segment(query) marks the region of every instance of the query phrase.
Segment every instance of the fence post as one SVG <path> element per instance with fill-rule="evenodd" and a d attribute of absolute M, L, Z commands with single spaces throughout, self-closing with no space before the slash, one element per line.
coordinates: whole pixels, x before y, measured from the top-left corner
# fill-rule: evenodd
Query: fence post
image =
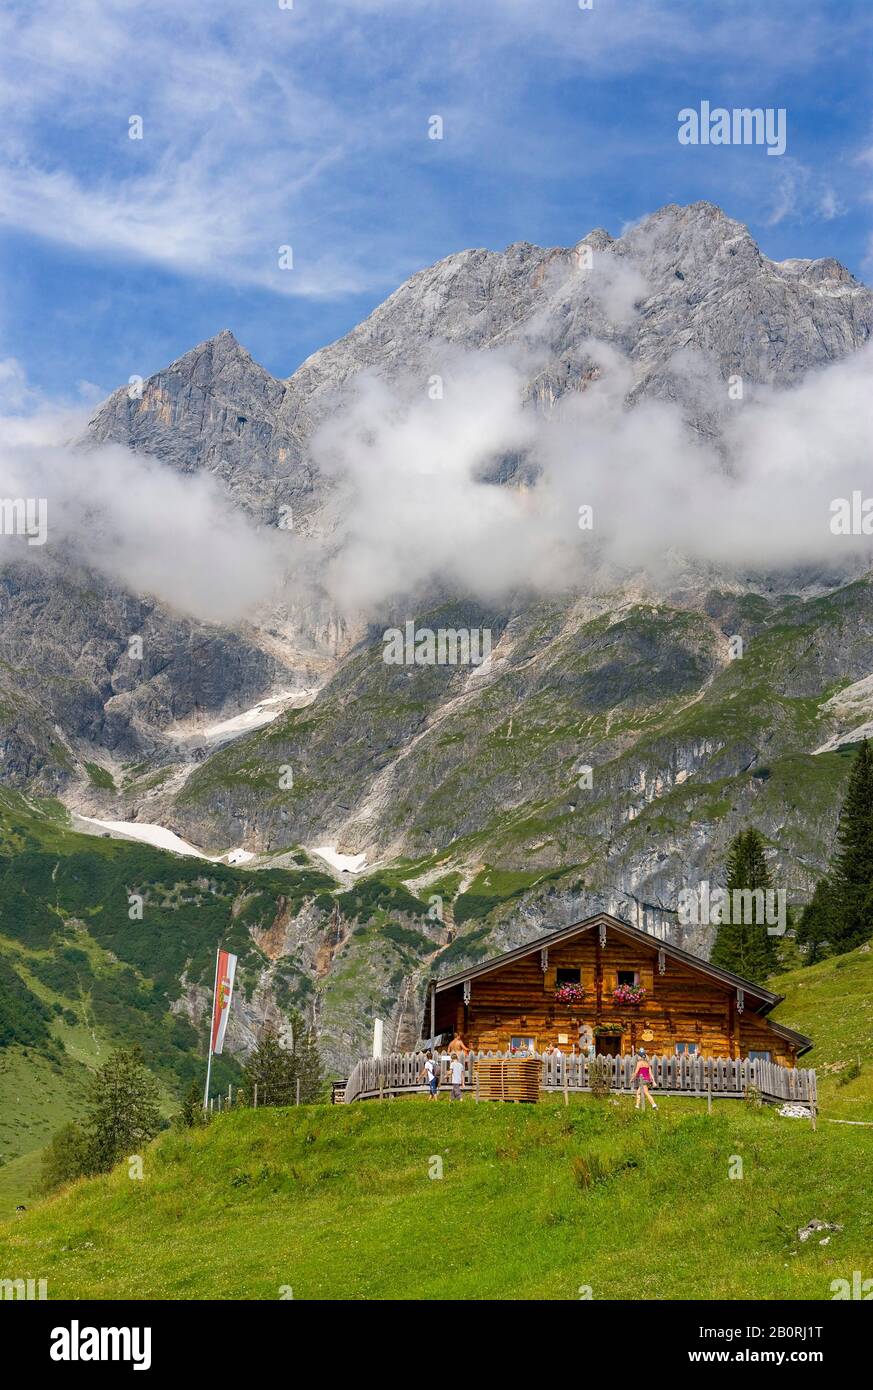
<path fill-rule="evenodd" d="M 254 1091 L 253 1096 L 254 1104 L 254 1108 L 258 1108 L 258 1084 L 254 1082 Z"/>
<path fill-rule="evenodd" d="M 707 1078 L 707 1113 L 712 1114 L 712 1089 L 711 1074 Z"/>
<path fill-rule="evenodd" d="M 296 1105 L 299 1106 L 300 1102 L 301 1082 L 299 1076 L 296 1080 Z"/>

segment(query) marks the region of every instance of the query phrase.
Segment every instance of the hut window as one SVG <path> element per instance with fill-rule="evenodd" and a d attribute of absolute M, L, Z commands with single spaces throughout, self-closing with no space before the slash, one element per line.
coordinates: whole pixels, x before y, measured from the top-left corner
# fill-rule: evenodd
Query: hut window
<path fill-rule="evenodd" d="M 696 1054 L 698 1050 L 697 1044 L 692 1042 L 677 1042 L 675 1045 L 675 1053 L 678 1055 L 686 1054 L 691 1055 Z"/>
<path fill-rule="evenodd" d="M 771 1053 L 768 1051 L 753 1051 L 755 1050 L 749 1052 L 749 1060 L 756 1061 L 756 1060 L 770 1062 L 771 1058 Z"/>
<path fill-rule="evenodd" d="M 639 986 L 640 982 L 640 976 L 638 971 L 628 970 L 618 970 L 617 975 L 617 986 L 625 985 L 633 987 Z"/>
<path fill-rule="evenodd" d="M 581 968 L 566 968 L 558 967 L 556 973 L 556 984 L 559 985 L 567 983 L 573 983 L 577 984 L 581 983 Z"/>

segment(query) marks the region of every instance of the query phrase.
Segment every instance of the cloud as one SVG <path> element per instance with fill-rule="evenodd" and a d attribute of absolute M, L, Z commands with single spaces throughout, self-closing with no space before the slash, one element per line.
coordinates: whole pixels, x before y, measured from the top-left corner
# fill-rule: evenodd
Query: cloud
<path fill-rule="evenodd" d="M 830 171 L 818 171 L 798 160 L 786 157 L 780 160 L 768 184 L 769 211 L 765 220 L 767 226 L 776 226 L 786 221 L 821 219 L 828 222 L 844 214 L 848 209 L 832 184 Z"/>
<path fill-rule="evenodd" d="M 203 620 L 232 623 L 292 594 L 298 607 L 326 597 L 341 614 L 379 619 L 396 604 L 448 590 L 498 602 L 519 593 L 590 591 L 640 578 L 665 591 L 680 582 L 688 564 L 717 567 L 727 578 L 819 570 L 849 574 L 869 560 L 870 536 L 832 534 L 833 502 L 869 492 L 868 452 L 873 429 L 872 345 L 784 390 L 758 388 L 734 402 L 706 359 L 688 349 L 671 363 L 671 372 L 693 385 L 694 409 L 718 422 L 716 441 L 691 429 L 677 401 L 635 397 L 637 369 L 616 347 L 592 339 L 581 345 L 588 368 L 578 390 L 569 390 L 546 414 L 529 400 L 528 383 L 551 368 L 537 344 L 472 353 L 445 346 L 427 382 L 360 375 L 310 442 L 311 462 L 332 481 L 330 522 L 321 540 L 255 527 L 232 503 L 210 473 L 184 474 L 114 444 L 84 453 L 63 442 L 82 433 L 85 417 L 78 402 L 45 403 L 31 391 L 17 363 L 0 363 L 0 399 L 28 407 L 0 418 L 0 498 L 46 498 L 49 540 L 44 549 L 17 536 L 0 538 L 0 560 L 74 560 L 123 586 Z"/>
<path fill-rule="evenodd" d="M 393 286 L 421 261 L 422 231 L 414 212 L 421 189 L 435 215 L 453 221 L 451 207 L 439 201 L 440 178 L 464 176 L 479 182 L 499 148 L 502 169 L 570 179 L 584 144 L 586 167 L 600 171 L 653 139 L 645 113 L 604 107 L 593 91 L 556 121 L 540 98 L 544 83 L 580 78 L 589 84 L 705 59 L 711 70 L 776 73 L 804 67 L 826 27 L 829 47 L 851 44 L 852 22 L 837 36 L 824 17 L 789 4 L 747 5 L 701 24 L 691 0 L 659 7 L 646 0 L 601 0 L 588 12 L 565 0 L 440 0 L 335 0 L 329 5 L 303 0 L 283 11 L 275 1 L 231 11 L 208 0 L 152 0 L 146 11 L 121 0 L 9 0 L 0 14 L 0 217 L 6 225 L 85 255 L 156 266 L 187 276 L 303 297 L 336 296 Z M 447 134 L 437 153 L 426 137 L 426 120 L 434 110 L 447 116 Z M 676 155 L 673 120 L 655 121 L 655 147 Z M 287 243 L 295 248 L 295 271 L 280 271 L 276 251 Z M 128 140 L 128 118 L 142 116 L 143 140 Z"/>
<path fill-rule="evenodd" d="M 26 406 L 32 395 L 27 383 L 26 371 L 16 358 L 8 357 L 0 360 L 0 410 L 8 409 L 19 410 Z"/>
<path fill-rule="evenodd" d="M 740 575 L 753 571 L 768 574 L 817 565 L 848 572 L 870 551 L 870 537 L 831 534 L 832 502 L 866 488 L 873 410 L 869 385 L 873 346 L 785 391 L 759 389 L 749 400 L 728 402 L 727 389 L 700 364 L 694 387 L 721 421 L 722 446 L 708 442 L 688 426 L 677 403 L 645 398 L 629 409 L 625 401 L 635 382 L 634 367 L 614 349 L 592 342 L 586 348 L 598 368 L 583 390 L 566 394 L 547 417 L 521 404 L 531 365 L 504 354 L 460 354 L 447 361 L 441 400 L 407 382 L 393 389 L 370 376 L 358 381 L 354 399 L 323 425 L 313 442 L 313 456 L 346 490 L 337 549 L 326 569 L 326 585 L 340 606 L 376 612 L 395 599 L 441 585 L 495 600 L 520 589 L 546 593 L 613 583 L 634 574 L 670 584 L 687 559 Z M 512 487 L 494 484 L 495 469 L 521 459 L 525 481 Z M 580 508 L 592 508 L 593 529 L 580 529 Z"/>
<path fill-rule="evenodd" d="M 0 499 L 45 499 L 48 534 L 44 545 L 32 545 L 20 534 L 0 535 L 0 562 L 73 561 L 99 573 L 132 592 L 151 595 L 175 610 L 209 622 L 234 623 L 271 600 L 281 587 L 286 567 L 293 564 L 298 541 L 287 532 L 259 530 L 235 508 L 210 474 L 182 475 L 155 460 L 141 457 L 116 444 L 83 453 L 63 441 L 82 433 L 87 417 L 80 406 L 41 403 L 27 389 L 22 374 L 10 371 L 5 378 L 17 384 L 6 400 L 26 400 L 31 412 L 0 417 Z M 0 365 L 0 402 L 4 379 Z"/>
<path fill-rule="evenodd" d="M 120 180 L 111 188 L 85 188 L 79 180 L 63 170 L 46 171 L 30 166 L 0 169 L 0 221 L 40 236 L 50 229 L 52 240 L 79 251 L 98 251 L 105 256 L 137 259 L 199 277 L 231 276 L 236 283 L 307 298 L 360 292 L 372 278 L 339 255 L 321 252 L 308 258 L 298 253 L 296 265 L 286 270 L 280 266 L 280 248 L 294 244 L 289 240 L 280 241 L 279 210 L 272 209 L 276 235 L 272 243 L 261 222 L 268 196 L 241 201 L 236 172 L 213 172 L 198 156 L 181 165 L 171 162 L 145 176 Z M 276 171 L 261 167 L 259 177 L 288 196 L 288 183 L 279 184 Z M 323 164 L 323 160 L 314 163 L 311 178 Z M 250 178 L 249 194 L 257 193 Z M 292 231 L 286 223 L 286 239 Z"/>

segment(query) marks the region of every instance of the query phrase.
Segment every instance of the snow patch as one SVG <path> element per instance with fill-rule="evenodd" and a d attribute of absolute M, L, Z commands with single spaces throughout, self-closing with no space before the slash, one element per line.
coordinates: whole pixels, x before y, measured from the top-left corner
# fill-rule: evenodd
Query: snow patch
<path fill-rule="evenodd" d="M 166 731 L 169 735 L 181 741 L 222 743 L 264 726 L 273 721 L 287 709 L 304 707 L 315 699 L 316 687 L 307 687 L 297 690 L 286 690 L 274 696 L 266 698 L 239 714 L 205 727 L 178 725 Z"/>
<path fill-rule="evenodd" d="M 366 864 L 366 854 L 348 855 L 338 853 L 333 846 L 312 847 L 308 852 L 318 856 L 324 860 L 339 872 L 348 872 L 354 874 L 360 873 Z"/>
<path fill-rule="evenodd" d="M 241 847 L 234 848 L 222 855 L 210 856 L 190 844 L 167 828 L 153 823 L 102 820 L 78 814 L 77 819 L 102 828 L 114 835 L 149 844 L 160 849 L 191 857 L 195 857 L 209 863 L 226 862 L 230 865 L 247 863 L 254 859 L 255 855 Z"/>
<path fill-rule="evenodd" d="M 139 822 L 107 821 L 80 815 L 79 819 L 107 830 L 112 833 L 153 845 L 158 848 L 169 850 L 176 853 L 206 860 L 210 858 L 168 829 L 159 825 Z"/>
<path fill-rule="evenodd" d="M 247 851 L 242 848 L 236 848 L 228 852 L 226 857 L 228 865 L 232 865 L 244 863 L 251 861 L 255 857 L 253 853 Z"/>

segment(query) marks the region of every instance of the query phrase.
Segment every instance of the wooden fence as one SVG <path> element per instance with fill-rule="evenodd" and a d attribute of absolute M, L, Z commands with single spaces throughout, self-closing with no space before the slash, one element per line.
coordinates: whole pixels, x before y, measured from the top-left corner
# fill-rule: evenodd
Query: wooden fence
<path fill-rule="evenodd" d="M 684 1054 L 649 1058 L 657 1091 L 668 1093 L 742 1098 L 750 1087 L 757 1089 L 765 1101 L 816 1104 L 816 1073 L 814 1069 L 790 1069 L 766 1060 L 707 1058 Z M 352 1069 L 345 1087 L 345 1102 L 413 1092 L 421 1088 L 420 1078 L 425 1058 L 423 1053 L 391 1054 L 378 1059 L 361 1059 Z M 542 1057 L 541 1089 L 547 1091 L 589 1091 L 592 1058 L 576 1055 Z M 601 1058 L 610 1065 L 610 1089 L 617 1091 L 631 1091 L 636 1056 Z M 474 1089 L 477 1058 L 511 1056 L 501 1053 L 469 1053 L 465 1060 L 464 1087 Z M 443 1055 L 439 1060 L 441 1086 L 449 1084 L 448 1057 Z"/>

